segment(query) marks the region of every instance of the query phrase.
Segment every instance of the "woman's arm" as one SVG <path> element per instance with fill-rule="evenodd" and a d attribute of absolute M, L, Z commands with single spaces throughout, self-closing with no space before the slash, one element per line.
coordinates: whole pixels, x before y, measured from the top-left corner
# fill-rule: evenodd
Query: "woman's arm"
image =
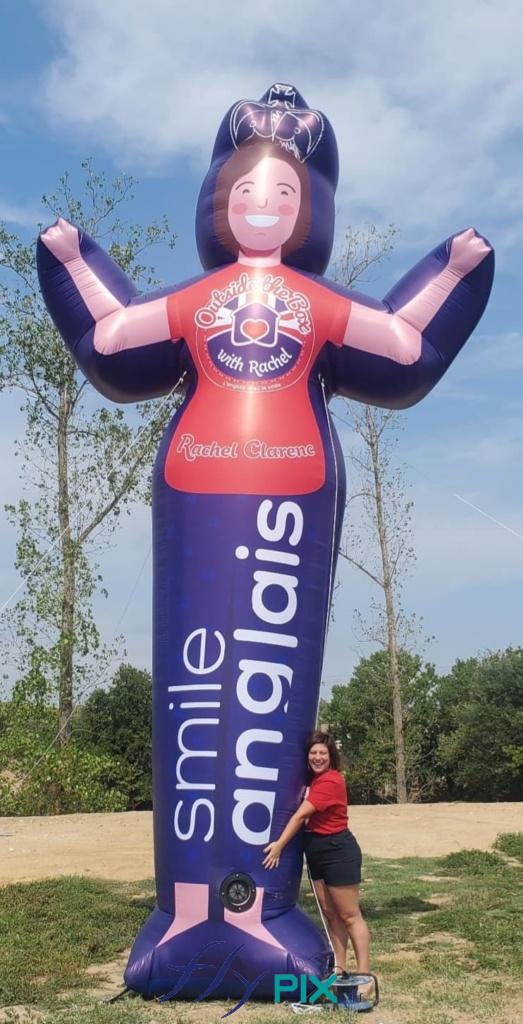
<path fill-rule="evenodd" d="M 403 408 L 416 402 L 428 392 L 442 376 L 478 322 L 488 299 L 493 277 L 493 252 L 489 244 L 471 228 L 450 239 L 418 264 L 387 296 L 379 309 L 353 300 L 342 345 L 332 352 L 333 386 L 336 392 L 349 397 L 392 408 Z"/>
<path fill-rule="evenodd" d="M 263 866 L 268 869 L 271 869 L 278 866 L 280 857 L 283 849 L 297 833 L 301 828 L 306 820 L 315 813 L 316 809 L 311 802 L 305 799 L 286 825 L 278 840 L 272 842 L 265 847 L 263 852 L 267 854 L 263 862 Z"/>
<path fill-rule="evenodd" d="M 61 217 L 58 222 L 41 235 L 38 245 L 38 267 L 42 291 L 50 313 L 72 354 L 85 374 L 104 395 L 119 401 L 131 401 L 167 393 L 179 377 L 178 355 L 171 341 L 166 297 L 148 300 L 139 299 L 132 283 L 110 257 L 90 238 Z"/>

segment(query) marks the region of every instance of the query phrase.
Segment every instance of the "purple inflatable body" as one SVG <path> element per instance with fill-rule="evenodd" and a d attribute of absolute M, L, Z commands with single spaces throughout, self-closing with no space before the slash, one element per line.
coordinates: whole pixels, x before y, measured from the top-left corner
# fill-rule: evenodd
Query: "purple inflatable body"
<path fill-rule="evenodd" d="M 149 997 L 201 999 L 207 996 L 272 999 L 276 972 L 327 976 L 333 963 L 328 941 L 296 905 L 302 865 L 301 837 L 290 842 L 274 872 L 262 869 L 263 847 L 280 832 L 304 793 L 304 742 L 316 719 L 324 640 L 344 502 L 344 464 L 327 408 L 333 393 L 390 408 L 405 408 L 422 398 L 442 376 L 480 319 L 493 281 L 493 252 L 472 228 L 445 241 L 424 259 L 380 303 L 342 289 L 321 277 L 331 252 L 338 167 L 335 137 L 325 115 L 310 109 L 293 87 L 276 83 L 259 102 L 238 102 L 223 119 L 197 208 L 197 238 L 205 275 L 164 293 L 141 298 L 111 259 L 86 235 L 62 219 L 42 235 L 38 248 L 40 283 L 48 308 L 80 368 L 103 394 L 121 403 L 167 394 L 180 379 L 187 393 L 161 444 L 154 472 L 153 501 L 154 564 L 154 830 L 158 904 L 134 944 L 125 976 L 127 985 Z"/>

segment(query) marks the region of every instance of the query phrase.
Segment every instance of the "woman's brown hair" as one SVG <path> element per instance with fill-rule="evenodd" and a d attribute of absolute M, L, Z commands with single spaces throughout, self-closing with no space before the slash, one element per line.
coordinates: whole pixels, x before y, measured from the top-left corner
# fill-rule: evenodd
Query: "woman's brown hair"
<path fill-rule="evenodd" d="M 307 168 L 277 144 L 259 140 L 253 140 L 242 145 L 230 156 L 218 173 L 214 197 L 214 223 L 217 238 L 226 249 L 237 258 L 239 253 L 239 245 L 230 228 L 228 217 L 228 205 L 231 188 L 238 179 L 247 174 L 265 157 L 270 156 L 281 160 L 290 165 L 297 174 L 301 185 L 301 199 L 299 212 L 293 233 L 281 249 L 283 257 L 302 246 L 309 234 L 311 221 L 310 184 Z"/>
<path fill-rule="evenodd" d="M 314 745 L 319 744 L 324 745 L 327 749 L 329 753 L 330 763 L 330 768 L 339 771 L 341 770 L 341 761 L 340 754 L 335 741 L 331 734 L 320 731 L 314 731 L 308 739 L 306 752 L 307 760 L 307 768 L 309 776 L 309 782 L 313 775 L 308 760 L 309 751 Z"/>

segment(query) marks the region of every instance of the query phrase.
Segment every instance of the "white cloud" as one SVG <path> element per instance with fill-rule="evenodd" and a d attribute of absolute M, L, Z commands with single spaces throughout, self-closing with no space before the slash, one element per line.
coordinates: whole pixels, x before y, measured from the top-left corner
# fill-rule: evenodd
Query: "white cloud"
<path fill-rule="evenodd" d="M 205 165 L 220 120 L 229 105 L 242 96 L 258 97 L 274 79 L 294 81 L 310 103 L 325 110 L 335 126 L 340 145 L 342 171 L 340 200 L 353 214 L 366 209 L 375 216 L 393 220 L 422 234 L 440 223 L 442 236 L 453 219 L 487 210 L 487 221 L 512 214 L 503 239 L 516 245 L 522 235 L 513 218 L 521 209 L 515 135 L 523 103 L 523 83 L 520 73 L 520 45 L 523 10 L 518 0 L 502 0 L 496 5 L 476 0 L 443 0 L 437 5 L 406 0 L 400 5 L 379 3 L 363 11 L 359 3 L 334 0 L 327 7 L 311 0 L 268 1 L 256 11 L 232 0 L 211 6 L 198 0 L 187 7 L 169 0 L 152 0 L 146 5 L 131 5 L 125 0 L 50 0 L 45 12 L 64 51 L 46 71 L 42 99 L 55 131 L 74 131 L 103 142 L 115 157 L 163 166 L 178 153 Z"/>

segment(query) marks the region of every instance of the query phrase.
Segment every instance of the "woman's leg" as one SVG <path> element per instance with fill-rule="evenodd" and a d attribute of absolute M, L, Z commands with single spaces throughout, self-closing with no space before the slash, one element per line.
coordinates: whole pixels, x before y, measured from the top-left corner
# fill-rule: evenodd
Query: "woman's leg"
<path fill-rule="evenodd" d="M 349 935 L 346 927 L 342 919 L 339 915 L 330 896 L 328 888 L 323 880 L 314 880 L 312 883 L 323 915 L 325 919 L 327 930 L 335 954 L 335 968 L 345 970 L 347 948 Z"/>
<path fill-rule="evenodd" d="M 370 935 L 368 927 L 361 913 L 359 902 L 359 884 L 348 886 L 325 886 L 329 898 L 338 916 L 345 926 L 355 954 L 357 971 L 363 973 L 368 973 L 370 969 L 369 953 L 370 947 Z"/>

